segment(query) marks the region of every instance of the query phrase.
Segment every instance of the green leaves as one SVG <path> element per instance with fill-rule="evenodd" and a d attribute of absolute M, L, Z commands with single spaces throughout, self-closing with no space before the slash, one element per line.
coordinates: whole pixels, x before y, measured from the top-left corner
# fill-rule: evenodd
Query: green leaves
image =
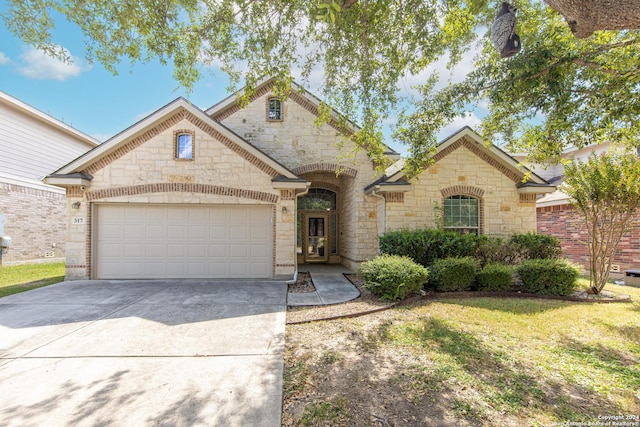
<path fill-rule="evenodd" d="M 607 152 L 599 155 L 594 152 L 586 162 L 579 160 L 565 166 L 565 191 L 571 198 L 573 203 L 585 221 L 589 239 L 588 243 L 590 254 L 592 288 L 595 293 L 599 293 L 606 284 L 618 245 L 623 235 L 633 227 L 635 217 L 640 206 L 640 160 L 635 150 Z"/>

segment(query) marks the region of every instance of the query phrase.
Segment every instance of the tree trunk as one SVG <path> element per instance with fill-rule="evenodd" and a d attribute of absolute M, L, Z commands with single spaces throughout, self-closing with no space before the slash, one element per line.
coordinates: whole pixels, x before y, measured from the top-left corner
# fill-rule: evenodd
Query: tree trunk
<path fill-rule="evenodd" d="M 640 28 L 640 2 L 637 0 L 544 0 L 549 6 L 562 14 L 576 38 L 585 38 L 591 35 L 594 31 L 601 30 L 612 30 L 633 29 Z"/>

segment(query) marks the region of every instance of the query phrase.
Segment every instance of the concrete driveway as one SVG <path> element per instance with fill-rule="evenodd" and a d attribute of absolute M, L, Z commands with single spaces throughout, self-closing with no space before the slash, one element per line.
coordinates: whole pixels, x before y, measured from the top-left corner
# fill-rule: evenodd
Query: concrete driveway
<path fill-rule="evenodd" d="M 265 426 L 280 426 L 286 298 L 286 283 L 273 281 L 82 281 L 66 282 L 0 299 L 0 426 L 6 426 Z"/>

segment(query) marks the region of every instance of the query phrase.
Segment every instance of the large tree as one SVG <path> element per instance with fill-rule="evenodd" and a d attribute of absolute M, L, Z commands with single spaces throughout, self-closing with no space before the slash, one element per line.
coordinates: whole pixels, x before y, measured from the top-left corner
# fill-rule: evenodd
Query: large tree
<path fill-rule="evenodd" d="M 539 163 L 557 162 L 563 150 L 572 146 L 583 147 L 587 145 L 609 141 L 622 145 L 636 146 L 640 133 L 640 31 L 601 31 L 584 40 L 575 38 L 561 16 L 541 3 L 532 1 L 519 8 L 517 31 L 524 46 L 518 55 L 502 60 L 486 35 L 483 39 L 483 49 L 476 59 L 475 67 L 462 82 L 438 90 L 434 80 L 421 87 L 421 96 L 413 113 L 403 118 L 397 134 L 399 138 L 409 144 L 417 155 L 409 167 L 419 167 L 423 157 L 435 143 L 435 131 L 454 118 L 468 112 L 477 105 L 487 106 L 487 112 L 478 131 L 489 141 L 503 142 L 511 152 L 528 152 L 530 160 Z"/>
<path fill-rule="evenodd" d="M 235 88 L 244 83 L 248 94 L 262 76 L 277 75 L 284 95 L 293 74 L 302 75 L 302 83 L 315 72 L 323 74 L 323 96 L 335 108 L 361 124 L 363 130 L 354 136 L 357 143 L 384 167 L 381 123 L 398 117 L 399 82 L 406 76 L 424 73 L 427 67 L 446 53 L 452 65 L 462 58 L 478 36 L 485 47 L 477 62 L 477 68 L 463 84 L 452 86 L 441 92 L 434 91 L 436 76 L 422 88 L 422 96 L 397 131 L 400 139 L 409 144 L 414 161 L 408 163 L 408 169 L 419 167 L 432 151 L 437 132 L 449 120 L 464 113 L 470 102 L 489 99 L 490 111 L 484 130 L 489 138 L 500 135 L 509 143 L 530 146 L 536 154 L 553 155 L 567 144 L 586 140 L 580 135 L 594 135 L 600 139 L 636 135 L 638 126 L 632 118 L 640 109 L 637 93 L 640 34 L 636 31 L 597 32 L 585 39 L 576 39 L 562 16 L 540 0 L 512 1 L 518 8 L 517 31 L 525 48 L 510 60 L 502 60 L 490 44 L 490 35 L 478 35 L 492 23 L 501 2 L 481 0 L 19 0 L 9 0 L 2 15 L 5 25 L 25 42 L 62 58 L 68 54 L 51 36 L 57 20 L 66 19 L 78 25 L 85 37 L 88 60 L 99 62 L 114 73 L 123 58 L 133 63 L 156 58 L 173 65 L 176 81 L 189 88 L 202 76 L 203 66 L 216 65 L 228 72 Z M 571 28 L 591 28 L 575 33 L 583 37 L 592 29 L 634 27 L 634 22 L 612 27 L 590 17 L 574 18 L 564 10 Z M 580 3 L 586 8 L 601 1 L 545 0 L 559 9 Z M 525 119 L 540 116 L 543 124 L 524 127 Z M 630 22 L 637 16 L 637 6 L 621 14 Z M 578 130 L 576 142 L 568 130 Z M 612 7 L 620 16 L 621 7 Z"/>
<path fill-rule="evenodd" d="M 640 161 L 636 151 L 626 154 L 614 153 L 592 154 L 587 162 L 577 161 L 566 166 L 565 192 L 570 196 L 577 211 L 585 220 L 590 258 L 590 278 L 592 291 L 596 294 L 600 293 L 607 282 L 617 248 L 623 236 L 634 227 L 640 206 Z"/>

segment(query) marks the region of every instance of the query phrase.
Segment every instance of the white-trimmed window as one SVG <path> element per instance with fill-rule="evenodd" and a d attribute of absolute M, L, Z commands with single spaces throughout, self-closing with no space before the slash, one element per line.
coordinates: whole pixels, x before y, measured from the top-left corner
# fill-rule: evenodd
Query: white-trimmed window
<path fill-rule="evenodd" d="M 193 134 L 185 132 L 177 132 L 175 135 L 175 158 L 181 160 L 194 160 L 194 139 Z"/>
<path fill-rule="evenodd" d="M 444 199 L 443 211 L 444 229 L 451 231 L 455 231 L 461 233 L 470 233 L 480 235 L 480 204 L 479 199 L 471 196 L 463 195 L 453 195 Z"/>
<path fill-rule="evenodd" d="M 282 121 L 283 119 L 282 103 L 280 99 L 276 98 L 269 98 L 267 108 L 267 121 Z"/>

